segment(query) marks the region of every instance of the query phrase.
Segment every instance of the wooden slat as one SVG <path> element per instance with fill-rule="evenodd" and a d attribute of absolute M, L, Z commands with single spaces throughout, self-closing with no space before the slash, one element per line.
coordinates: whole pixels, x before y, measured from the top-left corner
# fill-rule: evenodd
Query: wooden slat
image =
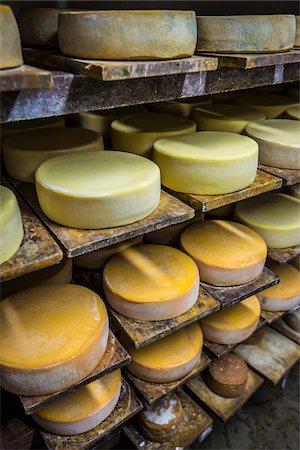
<path fill-rule="evenodd" d="M 37 428 L 35 422 L 29 418 L 21 415 L 5 421 L 1 425 L 1 450 L 19 450 L 40 449 L 44 448 L 43 441 Z"/>
<path fill-rule="evenodd" d="M 282 178 L 284 186 L 288 186 L 293 185 L 300 182 L 300 170 L 296 169 L 282 169 L 264 165 L 259 164 L 259 166 L 258 166 L 260 170 L 280 178 Z"/>
<path fill-rule="evenodd" d="M 27 65 L 23 65 L 17 68 L 0 70 L 0 92 L 17 91 L 27 89 L 48 88 L 52 88 L 54 84 L 51 72 L 38 68 Z"/>
<path fill-rule="evenodd" d="M 284 321 L 282 318 L 272 323 L 272 328 L 273 328 L 278 331 L 285 336 L 295 342 L 299 345 L 300 345 L 300 332 L 297 332 L 289 327 Z"/>
<path fill-rule="evenodd" d="M 282 265 L 288 263 L 293 260 L 296 256 L 300 255 L 300 245 L 292 247 L 278 249 L 270 248 L 268 248 L 268 257 Z"/>

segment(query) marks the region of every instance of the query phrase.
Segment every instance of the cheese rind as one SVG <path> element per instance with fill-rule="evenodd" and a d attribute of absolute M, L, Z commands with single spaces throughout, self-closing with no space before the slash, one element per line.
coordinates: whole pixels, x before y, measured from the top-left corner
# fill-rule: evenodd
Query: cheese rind
<path fill-rule="evenodd" d="M 165 102 L 161 102 L 150 104 L 148 106 L 149 110 L 154 112 L 170 114 L 185 117 L 189 117 L 194 109 L 199 106 L 211 104 L 211 99 L 207 97 L 202 97 L 198 98 L 190 98 Z"/>
<path fill-rule="evenodd" d="M 295 105 L 290 107 L 286 110 L 286 112 L 287 116 L 291 119 L 295 119 L 299 121 L 300 119 L 300 105 Z"/>
<path fill-rule="evenodd" d="M 0 40 L 0 69 L 7 69 L 17 67 L 23 65 L 23 60 L 22 53 L 20 36 L 18 26 L 13 12 L 9 6 L 5 5 L 0 5 L 0 23 L 1 27 Z"/>
<path fill-rule="evenodd" d="M 208 370 L 207 383 L 210 389 L 216 394 L 222 397 L 229 398 L 236 398 L 243 394 L 246 387 L 248 375 L 248 368 L 244 360 L 232 353 L 218 358 L 213 358 Z"/>
<path fill-rule="evenodd" d="M 253 108 L 263 113 L 267 119 L 272 119 L 276 118 L 286 111 L 289 107 L 294 105 L 297 103 L 289 97 L 283 95 L 269 94 L 259 94 L 249 93 L 247 94 L 237 95 L 233 100 L 234 103 L 240 105 L 251 108 Z"/>
<path fill-rule="evenodd" d="M 153 159 L 160 167 L 163 185 L 175 191 L 194 194 L 210 195 L 234 192 L 247 187 L 255 181 L 258 159 L 258 145 L 254 140 L 232 133 L 213 131 L 205 131 L 197 133 L 188 134 L 160 139 L 154 143 Z"/>
<path fill-rule="evenodd" d="M 58 19 L 59 13 L 63 11 L 62 9 L 54 8 L 47 8 L 31 8 L 21 9 L 18 19 L 18 22 L 20 29 L 21 38 L 23 46 L 33 48 L 37 47 L 54 48 L 58 48 L 58 39 L 57 35 L 58 31 Z"/>

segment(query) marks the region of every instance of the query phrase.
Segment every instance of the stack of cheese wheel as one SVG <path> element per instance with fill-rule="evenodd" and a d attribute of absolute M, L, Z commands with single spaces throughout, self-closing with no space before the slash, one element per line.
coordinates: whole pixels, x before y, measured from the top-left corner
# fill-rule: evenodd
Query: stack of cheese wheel
<path fill-rule="evenodd" d="M 297 307 L 300 303 L 300 272 L 290 264 L 280 265 L 275 262 L 271 262 L 267 265 L 274 273 L 280 277 L 280 281 L 277 285 L 265 290 L 257 295 L 260 301 L 262 310 L 275 312 L 280 311 L 287 311 Z"/>
<path fill-rule="evenodd" d="M 84 287 L 73 284 L 51 285 L 34 287 L 17 293 L 7 298 L 0 303 L 2 321 L 0 332 L 0 343 L 1 385 L 6 389 L 16 394 L 32 396 L 49 394 L 66 389 L 82 380 L 95 369 L 105 352 L 108 339 L 108 319 L 105 305 L 98 295 Z"/>
<path fill-rule="evenodd" d="M 247 339 L 255 330 L 259 320 L 261 308 L 258 298 L 256 296 L 252 296 L 237 304 L 226 309 L 221 310 L 200 320 L 200 325 L 205 339 L 212 342 L 226 345 L 239 343 Z"/>
<path fill-rule="evenodd" d="M 75 11 L 64 12 L 59 15 L 58 38 L 60 50 L 63 54 L 77 58 L 117 60 L 139 60 L 168 59 L 192 56 L 195 50 L 197 37 L 197 30 L 196 17 L 194 11 L 162 11 L 140 10 L 99 11 Z"/>
<path fill-rule="evenodd" d="M 286 111 L 286 116 L 287 114 L 288 118 L 293 119 L 300 120 L 300 105 L 296 105 L 289 107 Z"/>
<path fill-rule="evenodd" d="M 227 398 L 233 398 L 238 397 L 244 393 L 247 384 L 248 374 L 248 367 L 242 358 L 232 353 L 231 353 L 218 358 L 213 358 L 208 369 L 207 382 L 210 389 L 217 395 Z"/>
<path fill-rule="evenodd" d="M 160 196 L 160 175 L 159 168 L 151 161 L 136 155 L 112 151 L 104 151 L 102 152 L 91 152 L 62 156 L 45 161 L 36 172 L 36 186 L 39 203 L 45 214 L 51 219 L 62 225 L 76 228 L 91 229 L 108 228 L 132 223 L 146 217 L 154 211 L 159 204 Z"/>
<path fill-rule="evenodd" d="M 293 47 L 295 38 L 295 16 L 286 14 L 279 14 L 275 15 L 261 15 L 201 16 L 197 17 L 198 32 L 197 51 L 228 53 L 268 53 L 285 51 L 289 50 Z"/>
<path fill-rule="evenodd" d="M 24 234 L 24 233 L 21 215 L 18 203 L 15 194 L 8 188 L 0 185 L 0 264 L 1 264 L 9 260 L 18 250 L 21 244 Z"/>
<path fill-rule="evenodd" d="M 286 119 L 271 119 L 250 123 L 246 128 L 247 135 L 256 140 L 259 146 L 259 162 L 268 166 L 290 169 L 300 169 L 300 146 L 299 133 L 300 127 L 298 121 Z"/>
<path fill-rule="evenodd" d="M 269 193 L 260 196 L 245 200 L 236 204 L 235 213 L 237 220 L 245 224 L 260 234 L 265 241 L 268 247 L 275 248 L 283 248 L 295 246 L 300 244 L 300 216 L 299 212 L 300 206 L 300 200 L 294 197 L 285 194 L 277 193 Z"/>
<path fill-rule="evenodd" d="M 242 133 L 249 122 L 261 119 L 265 119 L 265 115 L 263 113 L 250 108 L 245 107 L 238 105 L 214 104 L 210 105 L 195 108 L 192 113 L 192 119 L 196 122 L 198 131 L 220 131 L 236 133 Z"/>
<path fill-rule="evenodd" d="M 269 94 L 263 94 L 245 93 L 247 94 L 238 95 L 232 100 L 236 104 L 255 109 L 263 113 L 267 119 L 272 119 L 276 118 L 286 111 L 289 107 L 296 104 L 295 100 L 294 100 L 289 97 L 281 95 Z"/>
<path fill-rule="evenodd" d="M 194 109 L 199 106 L 210 104 L 213 101 L 208 97 L 204 96 L 204 97 L 179 100 L 173 101 L 154 103 L 148 105 L 149 110 L 155 112 L 171 114 L 185 117 L 189 117 Z"/>
<path fill-rule="evenodd" d="M 174 136 L 182 134 L 191 133 L 196 131 L 196 124 L 189 119 L 169 114 L 149 113 L 137 114 L 124 117 L 111 123 L 111 133 L 112 145 L 114 149 L 137 154 L 151 158 L 154 142 L 163 137 Z"/>
<path fill-rule="evenodd" d="M 12 135 L 4 140 L 3 145 L 3 156 L 6 169 L 9 175 L 17 180 L 34 183 L 36 169 L 45 161 L 61 155 L 103 150 L 103 138 L 93 131 L 75 128 L 49 128 L 28 131 Z"/>
<path fill-rule="evenodd" d="M 199 273 L 196 265 L 192 259 L 181 251 L 167 246 L 151 244 L 141 246 L 131 247 L 117 254 L 106 264 L 103 274 L 104 292 L 109 303 L 114 309 L 125 316 L 136 319 L 153 321 L 174 318 L 188 311 L 195 303 L 198 297 L 199 289 Z"/>
<path fill-rule="evenodd" d="M 119 399 L 121 390 L 121 371 L 118 369 L 89 384 L 80 387 L 73 392 L 68 393 L 61 397 L 53 401 L 48 405 L 39 409 L 33 416 L 36 422 L 46 430 L 59 435 L 75 435 L 84 433 L 96 427 L 108 417 L 114 409 Z"/>
<path fill-rule="evenodd" d="M 63 117 L 51 117 L 45 118 L 37 119 L 7 123 L 1 125 L 1 139 L 2 143 L 7 137 L 26 131 L 30 131 L 40 129 L 61 127 L 65 127 L 65 122 Z"/>
<path fill-rule="evenodd" d="M 136 349 L 133 343 L 123 335 L 121 341 L 131 356 L 131 362 L 128 366 L 128 370 L 137 377 L 143 380 L 156 383 L 161 383 L 175 381 L 185 376 L 193 370 L 200 362 L 203 340 L 202 332 L 197 322 L 179 330 L 172 334 L 141 349 Z"/>
<path fill-rule="evenodd" d="M 260 275 L 263 269 L 267 254 L 267 248 L 265 243 L 261 237 L 255 232 L 249 228 L 238 223 L 222 220 L 209 220 L 202 223 L 196 223 L 186 228 L 181 235 L 181 246 L 184 251 L 194 259 L 199 269 L 201 277 L 201 281 L 218 286 L 223 286 L 240 285 L 252 281 Z"/>
<path fill-rule="evenodd" d="M 154 145 L 153 159 L 160 167 L 163 185 L 175 191 L 194 194 L 204 194 L 209 195 L 231 193 L 247 187 L 255 181 L 258 161 L 258 145 L 253 139 L 233 133 L 213 131 L 207 131 L 160 139 Z"/>
<path fill-rule="evenodd" d="M 6 5 L 0 5 L 0 21 L 1 25 L 0 40 L 0 69 L 8 69 L 17 67 L 22 65 L 23 63 L 20 35 L 17 23 L 13 13 L 10 7 Z"/>

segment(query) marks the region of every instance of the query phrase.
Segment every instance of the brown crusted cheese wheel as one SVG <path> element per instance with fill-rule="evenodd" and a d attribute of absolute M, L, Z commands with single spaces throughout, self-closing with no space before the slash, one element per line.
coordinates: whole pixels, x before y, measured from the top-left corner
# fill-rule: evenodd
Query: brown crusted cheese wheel
<path fill-rule="evenodd" d="M 222 357 L 213 359 L 209 367 L 208 371 L 207 384 L 212 391 L 218 395 L 227 398 L 234 398 L 239 396 L 244 392 L 247 382 L 248 372 L 248 368 L 245 362 L 241 358 L 234 354 L 230 353 Z"/>

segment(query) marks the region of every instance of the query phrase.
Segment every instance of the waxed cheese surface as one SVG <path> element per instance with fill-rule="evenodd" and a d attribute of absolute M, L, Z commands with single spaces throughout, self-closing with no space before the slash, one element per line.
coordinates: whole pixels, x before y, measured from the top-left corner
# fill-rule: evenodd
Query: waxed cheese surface
<path fill-rule="evenodd" d="M 246 133 L 250 136 L 254 138 L 272 143 L 279 144 L 285 146 L 289 146 L 295 149 L 299 147 L 299 152 L 300 150 L 300 125 L 298 121 L 287 119 L 267 119 L 269 120 L 264 120 L 250 123 L 246 128 Z M 300 159 L 300 152 L 299 154 Z"/>

